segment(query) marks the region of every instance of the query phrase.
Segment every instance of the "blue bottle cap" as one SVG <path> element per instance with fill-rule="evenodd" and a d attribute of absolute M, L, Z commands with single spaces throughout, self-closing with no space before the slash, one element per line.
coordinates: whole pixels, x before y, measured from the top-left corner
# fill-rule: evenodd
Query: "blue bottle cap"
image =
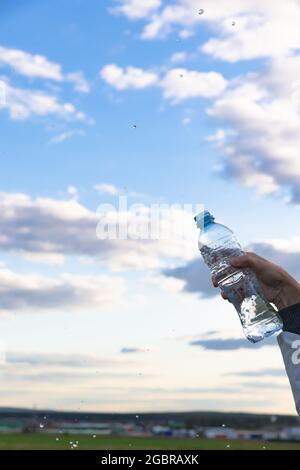
<path fill-rule="evenodd" d="M 214 218 L 209 211 L 206 210 L 198 214 L 194 217 L 194 219 L 196 223 L 198 228 L 204 228 L 208 226 L 209 224 L 214 223 Z"/>

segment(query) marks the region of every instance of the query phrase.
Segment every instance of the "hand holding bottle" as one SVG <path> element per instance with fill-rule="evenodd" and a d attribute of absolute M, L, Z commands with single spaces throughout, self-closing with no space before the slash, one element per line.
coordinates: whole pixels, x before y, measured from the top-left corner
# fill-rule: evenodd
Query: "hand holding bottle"
<path fill-rule="evenodd" d="M 209 267 L 214 278 L 215 283 L 221 290 L 223 297 L 228 298 L 237 311 L 246 337 L 252 342 L 256 342 L 277 332 L 282 329 L 282 320 L 275 309 L 274 304 L 281 308 L 289 300 L 292 295 L 291 289 L 286 289 L 284 281 L 288 275 L 284 276 L 281 272 L 274 272 L 274 268 L 270 269 L 270 265 L 255 255 L 246 254 L 232 231 L 224 225 L 215 222 L 214 218 L 210 212 L 204 211 L 194 217 L 199 231 L 198 246 L 204 261 Z"/>
<path fill-rule="evenodd" d="M 237 269 L 243 269 L 248 268 L 255 273 L 260 285 L 262 291 L 267 300 L 275 305 L 279 310 L 281 309 L 300 302 L 300 284 L 281 267 L 263 258 L 254 253 L 247 252 L 241 256 L 230 259 L 230 264 Z M 218 287 L 217 281 L 213 278 L 213 286 Z M 226 293 L 222 291 L 222 298 L 227 299 Z"/>

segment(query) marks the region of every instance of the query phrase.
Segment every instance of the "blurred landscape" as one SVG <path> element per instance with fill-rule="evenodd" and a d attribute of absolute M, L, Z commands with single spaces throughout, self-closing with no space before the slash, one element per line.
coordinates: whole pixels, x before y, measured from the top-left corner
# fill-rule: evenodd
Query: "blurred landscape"
<path fill-rule="evenodd" d="M 51 449 L 55 450 L 98 449 L 210 449 L 260 449 L 264 450 L 287 449 L 300 450 L 300 418 L 286 415 L 264 415 L 244 413 L 200 412 L 148 413 L 138 414 L 61 412 L 45 410 L 18 409 L 2 408 L 0 412 L 0 450 L 21 449 Z"/>

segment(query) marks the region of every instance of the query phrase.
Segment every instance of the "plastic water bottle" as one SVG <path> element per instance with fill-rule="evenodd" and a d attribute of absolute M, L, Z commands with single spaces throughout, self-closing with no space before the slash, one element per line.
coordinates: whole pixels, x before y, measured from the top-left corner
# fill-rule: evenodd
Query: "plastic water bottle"
<path fill-rule="evenodd" d="M 230 262 L 230 258 L 240 256 L 244 253 L 241 246 L 232 231 L 225 226 L 214 222 L 214 218 L 207 210 L 194 217 L 200 231 L 198 245 L 204 261 L 208 266 L 218 285 L 227 296 L 238 312 L 243 329 L 248 340 L 254 343 L 263 339 L 282 329 L 282 322 L 280 317 L 274 307 L 267 301 L 262 292 L 255 274 L 249 269 L 237 269 L 231 266 Z"/>

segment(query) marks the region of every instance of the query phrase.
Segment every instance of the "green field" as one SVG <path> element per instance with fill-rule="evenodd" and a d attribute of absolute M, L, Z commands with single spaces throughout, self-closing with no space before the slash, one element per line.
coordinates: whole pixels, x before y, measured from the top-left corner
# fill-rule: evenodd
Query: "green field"
<path fill-rule="evenodd" d="M 278 450 L 282 449 L 295 450 L 300 450 L 300 444 L 292 443 L 280 443 L 257 441 L 234 441 L 207 439 L 198 438 L 194 439 L 178 438 L 162 438 L 148 437 L 150 438 L 138 437 L 98 436 L 94 439 L 92 436 L 72 435 L 32 434 L 9 434 L 5 435 L 0 435 L 0 450 L 63 450 L 70 449 L 74 450 L 78 449 L 85 450 L 151 450 L 149 449 L 158 450 L 208 450 L 212 449 L 217 450 Z M 77 446 L 72 448 L 71 442 Z"/>

